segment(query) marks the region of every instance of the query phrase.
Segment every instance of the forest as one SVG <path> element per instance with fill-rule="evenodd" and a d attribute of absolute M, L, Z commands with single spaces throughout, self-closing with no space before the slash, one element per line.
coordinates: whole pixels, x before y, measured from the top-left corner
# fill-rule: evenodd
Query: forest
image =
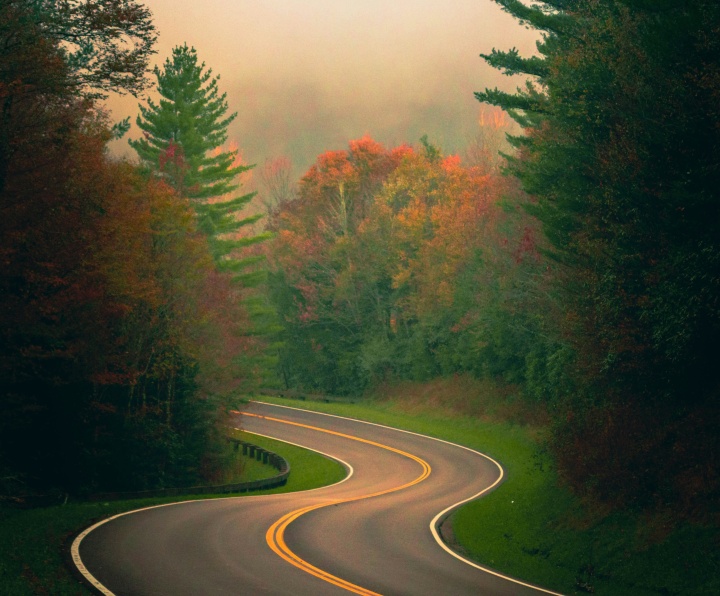
<path fill-rule="evenodd" d="M 149 9 L 134 0 L 67 1 L 0 0 L 0 284 L 2 351 L 0 362 L 0 500 L 80 497 L 99 490 L 132 490 L 178 486 L 211 479 L 218 469 L 228 414 L 245 394 L 266 390 L 357 397 L 400 382 L 426 383 L 442 378 L 481 379 L 522 409 L 543 412 L 548 448 L 563 483 L 599 508 L 668 513 L 675 520 L 717 524 L 720 492 L 720 385 L 716 370 L 720 324 L 720 7 L 716 0 L 548 0 L 528 5 L 516 0 L 494 0 L 522 23 L 543 34 L 535 56 L 521 57 L 516 49 L 496 49 L 482 58 L 507 75 L 526 75 L 526 83 L 513 94 L 490 88 L 476 93 L 482 116 L 480 135 L 463 155 L 450 155 L 426 137 L 388 148 L 367 135 L 322 153 L 297 182 L 281 157 L 264 169 L 256 193 L 241 183 L 250 168 L 228 142 L 227 127 L 234 118 L 217 76 L 201 61 L 202 49 L 179 45 L 160 67 L 147 71 L 157 36 Z M 114 122 L 101 103 L 110 92 L 132 94 L 142 102 L 131 134 L 132 159 L 113 158 L 107 144 L 128 134 L 129 121 Z M 142 95 L 153 88 L 157 101 Z"/>

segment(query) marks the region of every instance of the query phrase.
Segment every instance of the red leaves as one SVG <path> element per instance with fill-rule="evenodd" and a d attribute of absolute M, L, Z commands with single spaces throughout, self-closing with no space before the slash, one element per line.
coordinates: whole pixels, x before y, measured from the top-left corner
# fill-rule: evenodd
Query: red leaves
<path fill-rule="evenodd" d="M 361 303 L 376 304 L 388 285 L 394 294 L 390 299 L 393 314 L 383 323 L 391 334 L 396 333 L 402 320 L 416 320 L 428 314 L 452 307 L 462 275 L 477 252 L 481 251 L 489 257 L 497 251 L 500 243 L 496 229 L 499 210 L 494 204 L 504 186 L 497 178 L 483 173 L 480 167 L 464 167 L 457 155 L 433 160 L 405 145 L 387 151 L 383 146 L 367 137 L 349 142 L 349 151 L 329 151 L 321 155 L 302 180 L 299 201 L 282 206 L 276 220 L 277 236 L 268 249 L 275 266 L 284 272 L 286 283 L 295 289 L 296 324 L 306 325 L 327 319 L 362 325 L 365 316 L 376 316 L 362 311 Z M 523 254 L 535 248 L 529 229 L 517 249 Z M 470 320 L 463 319 L 452 330 L 459 332 L 469 327 Z"/>
<path fill-rule="evenodd" d="M 180 167 L 184 162 L 184 154 L 181 146 L 172 141 L 171 140 L 166 149 L 159 155 L 159 163 L 161 171 L 165 171 L 168 162 L 175 167 Z"/>
<path fill-rule="evenodd" d="M 309 189 L 317 189 L 313 195 L 320 200 L 323 192 L 334 193 L 340 186 L 350 186 L 357 181 L 356 171 L 349 159 L 347 152 L 343 151 L 328 151 L 319 156 L 316 164 L 312 166 L 302 180 L 303 190 L 307 196 Z"/>

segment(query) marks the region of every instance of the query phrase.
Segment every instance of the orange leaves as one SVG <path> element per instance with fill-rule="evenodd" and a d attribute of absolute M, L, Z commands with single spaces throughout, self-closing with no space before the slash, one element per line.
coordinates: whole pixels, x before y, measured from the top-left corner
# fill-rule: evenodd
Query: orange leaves
<path fill-rule="evenodd" d="M 298 200 L 282 205 L 274 219 L 276 235 L 269 249 L 275 270 L 273 296 L 285 327 L 281 355 L 285 379 L 329 391 L 356 391 L 365 383 L 394 374 L 425 377 L 444 370 L 474 369 L 478 364 L 472 360 L 482 349 L 483 310 L 498 303 L 498 277 L 515 265 L 509 249 L 501 246 L 499 225 L 505 222 L 497 202 L 506 185 L 491 169 L 463 164 L 458 156 L 443 156 L 426 143 L 419 151 L 405 145 L 388 151 L 367 137 L 350 143 L 348 151 L 332 151 L 321 155 L 301 183 Z"/>
<path fill-rule="evenodd" d="M 401 225 L 401 228 L 409 232 L 421 233 L 428 218 L 429 209 L 427 203 L 423 201 L 422 197 L 415 197 L 401 210 L 397 214 L 395 218 L 397 222 Z"/>
<path fill-rule="evenodd" d="M 418 320 L 431 313 L 438 313 L 453 306 L 461 276 L 477 252 L 492 253 L 499 242 L 495 228 L 497 216 L 495 202 L 502 186 L 495 176 L 486 174 L 478 167 L 465 167 L 458 156 L 432 158 L 406 145 L 388 150 L 367 136 L 350 142 L 348 151 L 329 151 L 321 155 L 302 181 L 299 200 L 284 206 L 277 216 L 277 235 L 270 249 L 275 265 L 284 271 L 285 281 L 297 291 L 296 314 L 298 323 L 302 325 L 330 319 L 366 326 L 363 308 L 388 309 L 382 320 L 387 332 L 394 335 L 404 321 Z"/>
<path fill-rule="evenodd" d="M 433 162 L 421 154 L 407 155 L 384 186 L 379 200 L 386 210 L 384 217 L 388 217 L 386 208 L 391 207 L 392 232 L 397 253 L 391 275 L 394 289 L 403 289 L 407 295 L 404 299 L 407 315 L 413 317 L 432 311 L 438 312 L 452 306 L 458 283 L 458 275 L 467 265 L 475 251 L 483 249 L 496 240 L 485 232 L 497 193 L 493 177 L 481 174 L 480 169 L 464 167 L 458 156 L 447 156 Z"/>
<path fill-rule="evenodd" d="M 367 135 L 361 138 L 361 139 L 349 142 L 349 159 L 353 165 L 353 167 L 366 182 L 375 183 L 381 182 L 398 164 L 397 160 L 401 154 L 388 153 L 386 149 L 379 143 L 373 140 Z"/>
<path fill-rule="evenodd" d="M 391 170 L 393 170 L 399 166 L 405 159 L 410 159 L 415 152 L 413 148 L 410 145 L 404 144 L 399 146 L 392 149 L 389 153 L 388 158 L 391 165 L 392 165 Z"/>
<path fill-rule="evenodd" d="M 455 172 L 456 173 L 461 170 L 461 161 L 459 156 L 455 155 L 449 155 L 451 156 L 444 157 L 441 162 L 441 167 L 445 173 L 450 174 Z"/>
<path fill-rule="evenodd" d="M 343 151 L 327 151 L 319 156 L 316 165 L 312 166 L 303 179 L 304 184 L 310 186 L 316 186 L 322 189 L 335 189 L 339 186 L 349 184 L 355 176 L 355 171 L 353 166 L 350 162 L 347 152 Z"/>

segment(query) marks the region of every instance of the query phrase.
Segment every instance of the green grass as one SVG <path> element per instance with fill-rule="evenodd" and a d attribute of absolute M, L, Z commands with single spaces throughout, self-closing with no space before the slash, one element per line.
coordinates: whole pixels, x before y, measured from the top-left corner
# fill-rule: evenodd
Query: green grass
<path fill-rule="evenodd" d="M 538 428 L 450 414 L 437 407 L 408 404 L 397 398 L 351 404 L 312 402 L 263 397 L 262 401 L 325 412 L 388 425 L 440 438 L 476 449 L 498 460 L 506 471 L 506 481 L 494 492 L 461 508 L 452 518 L 454 532 L 461 549 L 470 557 L 497 570 L 566 594 L 626 595 L 675 594 L 691 595 L 720 594 L 720 552 L 717 529 L 686 525 L 675 529 L 664 528 L 660 519 L 647 519 L 629 512 L 602 514 L 588 511 L 582 502 L 558 484 L 551 460 L 541 449 Z"/>
<path fill-rule="evenodd" d="M 194 495 L 186 497 L 178 497 L 91 503 L 81 502 L 52 507 L 24 510 L 0 507 L 0 595 L 5 596 L 21 596 L 39 594 L 56 596 L 92 594 L 69 571 L 64 559 L 64 548 L 75 534 L 97 520 L 130 510 L 176 501 L 224 497 L 229 495 Z M 273 490 L 248 493 L 252 495 L 281 493 L 312 489 L 339 481 L 347 474 L 340 463 L 305 449 L 249 433 L 235 431 L 239 437 L 281 455 L 290 463 L 291 473 L 286 485 Z M 231 472 L 228 483 L 270 477 L 278 472 L 274 468 L 244 457 L 245 463 L 241 479 Z"/>
<path fill-rule="evenodd" d="M 253 495 L 266 494 L 274 494 L 307 490 L 339 482 L 346 476 L 345 468 L 339 462 L 327 458 L 309 450 L 251 433 L 240 431 L 235 431 L 240 438 L 283 456 L 290 463 L 291 473 L 285 486 L 267 491 L 254 491 Z M 273 467 L 273 474 L 277 472 Z"/>

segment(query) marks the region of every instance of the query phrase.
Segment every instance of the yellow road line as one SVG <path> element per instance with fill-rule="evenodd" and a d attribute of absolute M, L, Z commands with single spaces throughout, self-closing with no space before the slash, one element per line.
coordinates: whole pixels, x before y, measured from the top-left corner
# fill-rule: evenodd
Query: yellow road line
<path fill-rule="evenodd" d="M 285 529 L 294 521 L 308 512 L 335 504 L 351 502 L 370 498 L 402 490 L 425 480 L 431 474 L 431 467 L 426 461 L 410 453 L 370 440 L 322 428 L 272 417 L 242 412 L 242 415 L 253 417 L 309 429 L 375 446 L 407 457 L 417 462 L 422 468 L 422 474 L 406 484 L 370 494 L 342 499 L 337 499 L 324 503 L 304 507 L 288 513 L 275 522 L 268 530 L 266 534 L 266 540 L 271 549 L 287 562 L 304 571 L 327 582 L 351 592 L 365 596 L 381 596 L 375 592 L 361 587 L 313 566 L 293 552 L 287 545 L 284 538 Z"/>

